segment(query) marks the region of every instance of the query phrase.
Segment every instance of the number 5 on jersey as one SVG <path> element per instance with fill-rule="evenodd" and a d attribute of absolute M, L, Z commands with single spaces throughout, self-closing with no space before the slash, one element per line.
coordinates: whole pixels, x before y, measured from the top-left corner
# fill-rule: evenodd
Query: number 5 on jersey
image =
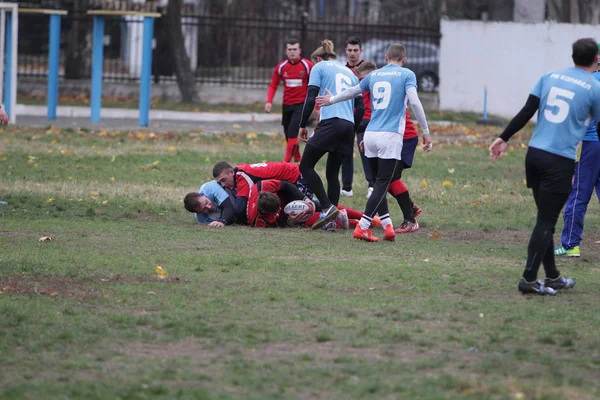
<path fill-rule="evenodd" d="M 555 87 L 552 87 L 549 92 L 544 112 L 544 116 L 547 121 L 558 124 L 564 122 L 569 113 L 570 105 L 565 99 L 573 100 L 575 93 L 568 90 Z"/>

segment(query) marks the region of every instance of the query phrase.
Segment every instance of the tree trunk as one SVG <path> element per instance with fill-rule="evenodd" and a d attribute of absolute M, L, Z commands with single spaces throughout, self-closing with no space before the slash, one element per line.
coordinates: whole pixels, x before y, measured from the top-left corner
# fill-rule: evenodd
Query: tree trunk
<path fill-rule="evenodd" d="M 85 13 L 89 6 L 89 0 L 75 0 L 73 8 L 73 16 L 71 29 L 69 33 L 67 50 L 65 56 L 65 79 L 81 79 L 89 76 L 91 65 L 91 23 Z"/>
<path fill-rule="evenodd" d="M 177 82 L 181 94 L 182 102 L 187 103 L 191 103 L 198 102 L 198 96 L 195 84 L 195 75 L 191 68 L 191 63 L 185 48 L 185 44 L 182 29 L 181 9 L 183 5 L 183 0 L 169 0 L 167 6 L 166 21 L 166 28 L 168 32 L 169 41 L 173 57 L 173 64 Z"/>

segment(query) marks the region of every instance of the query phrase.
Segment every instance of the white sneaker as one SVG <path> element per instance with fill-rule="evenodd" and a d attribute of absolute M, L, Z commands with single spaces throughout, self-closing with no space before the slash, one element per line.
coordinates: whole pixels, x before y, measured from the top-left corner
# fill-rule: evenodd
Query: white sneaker
<path fill-rule="evenodd" d="M 348 191 L 346 191 L 342 189 L 341 192 L 340 190 L 341 195 L 349 197 L 353 197 L 353 192 L 352 190 Z"/>
<path fill-rule="evenodd" d="M 373 192 L 373 187 L 369 187 L 367 191 L 366 197 L 367 199 L 370 198 Z"/>

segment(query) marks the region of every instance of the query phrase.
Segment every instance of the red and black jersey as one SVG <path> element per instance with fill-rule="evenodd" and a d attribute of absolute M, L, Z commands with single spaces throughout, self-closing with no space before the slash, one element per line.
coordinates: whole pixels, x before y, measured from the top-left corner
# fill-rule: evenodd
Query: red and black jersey
<path fill-rule="evenodd" d="M 237 193 L 236 197 L 248 197 L 251 188 L 259 181 L 267 179 L 272 179 L 285 180 L 295 185 L 300 177 L 299 164 L 280 162 L 265 162 L 267 163 L 247 164 L 241 164 L 234 168 Z"/>
<path fill-rule="evenodd" d="M 372 113 L 370 98 L 370 91 L 366 91 L 362 93 L 363 101 L 365 109 L 363 116 L 363 119 L 367 119 L 370 120 L 371 118 L 371 111 Z"/>
<path fill-rule="evenodd" d="M 418 132 L 413 122 L 411 121 L 408 109 L 407 107 L 406 112 L 406 121 L 404 134 L 403 139 L 411 139 L 417 137 L 418 137 Z"/>
<path fill-rule="evenodd" d="M 270 192 L 277 193 L 281 188 L 281 180 L 269 179 L 267 180 L 260 181 L 250 189 L 247 206 L 247 214 L 248 224 L 253 227 L 273 227 L 278 226 L 278 221 L 280 218 L 280 214 L 283 218 L 282 205 L 282 201 L 280 196 L 280 207 L 278 212 L 271 214 L 260 214 L 258 211 L 258 198 L 261 192 Z"/>
<path fill-rule="evenodd" d="M 300 58 L 293 62 L 289 60 L 285 60 L 277 65 L 273 72 L 267 94 L 267 103 L 272 103 L 274 97 L 280 82 L 282 79 L 284 84 L 283 99 L 283 105 L 291 105 L 303 103 L 307 94 L 307 89 L 310 72 L 313 66 L 312 62 L 304 58 Z"/>

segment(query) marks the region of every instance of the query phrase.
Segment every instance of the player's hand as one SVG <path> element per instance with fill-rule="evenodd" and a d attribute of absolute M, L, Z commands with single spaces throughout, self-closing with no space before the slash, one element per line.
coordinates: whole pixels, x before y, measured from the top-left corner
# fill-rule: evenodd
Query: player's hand
<path fill-rule="evenodd" d="M 308 141 L 308 132 L 306 128 L 300 128 L 299 131 L 298 136 L 298 140 L 305 143 Z"/>
<path fill-rule="evenodd" d="M 293 225 L 297 225 L 303 223 L 313 214 L 309 211 L 311 210 L 307 210 L 300 213 L 293 215 L 289 215 L 288 218 L 289 223 Z"/>
<path fill-rule="evenodd" d="M 316 99 L 316 104 L 317 104 L 322 107 L 331 105 L 331 97 L 333 97 L 333 94 L 327 89 L 325 89 L 327 93 L 327 95 L 323 96 L 317 96 Z"/>
<path fill-rule="evenodd" d="M 359 145 L 359 150 L 362 151 L 360 152 L 364 154 L 364 140 L 360 142 Z"/>
<path fill-rule="evenodd" d="M 490 158 L 492 162 L 494 162 L 498 159 L 502 157 L 504 155 L 507 145 L 507 144 L 502 138 L 498 138 L 490 145 L 489 150 Z"/>
<path fill-rule="evenodd" d="M 218 221 L 214 221 L 210 223 L 207 225 L 210 227 L 223 227 L 226 225 L 222 222 Z"/>
<path fill-rule="evenodd" d="M 8 117 L 6 113 L 3 109 L 0 109 L 0 125 L 4 125 L 8 124 Z"/>
<path fill-rule="evenodd" d="M 265 112 L 267 113 L 271 113 L 272 107 L 272 103 L 265 103 Z"/>
<path fill-rule="evenodd" d="M 427 133 L 428 134 L 423 134 L 423 150 L 426 152 L 428 152 L 432 150 L 433 143 L 432 142 L 431 135 Z"/>

